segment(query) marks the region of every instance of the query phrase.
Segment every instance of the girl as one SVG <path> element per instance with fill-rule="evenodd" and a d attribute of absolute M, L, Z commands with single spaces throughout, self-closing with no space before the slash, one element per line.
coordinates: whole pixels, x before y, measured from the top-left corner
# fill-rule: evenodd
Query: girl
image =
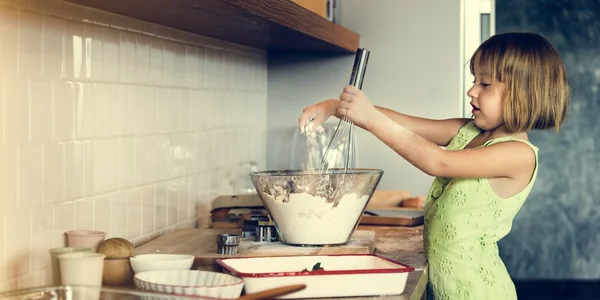
<path fill-rule="evenodd" d="M 498 253 L 497 242 L 509 233 L 513 219 L 532 189 L 538 170 L 538 149 L 528 141 L 528 130 L 558 129 L 564 122 L 569 102 L 569 90 L 565 68 L 553 46 L 540 35 L 528 33 L 508 33 L 495 35 L 480 45 L 470 60 L 470 70 L 476 80 L 467 94 L 471 98 L 472 118 L 460 119 L 433 120 L 405 115 L 385 108 L 373 106 L 365 94 L 351 86 L 345 87 L 339 100 L 327 100 L 305 108 L 299 120 L 300 131 L 309 121 L 314 126 L 322 123 L 330 116 L 345 117 L 371 133 L 416 167 L 435 178 L 425 204 L 424 248 L 428 260 L 429 276 L 428 296 L 437 299 L 517 299 L 515 287 Z"/>

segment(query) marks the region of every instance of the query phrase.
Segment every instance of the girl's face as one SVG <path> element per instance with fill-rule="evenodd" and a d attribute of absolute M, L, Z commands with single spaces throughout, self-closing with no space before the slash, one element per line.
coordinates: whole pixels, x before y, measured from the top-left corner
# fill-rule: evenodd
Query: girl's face
<path fill-rule="evenodd" d="M 490 131 L 504 125 L 503 112 L 503 99 L 505 94 L 506 86 L 492 77 L 485 75 L 479 67 L 478 59 L 476 59 L 474 65 L 475 80 L 473 85 L 466 94 L 472 99 L 470 103 L 473 109 L 472 111 L 475 125 L 483 130 Z"/>

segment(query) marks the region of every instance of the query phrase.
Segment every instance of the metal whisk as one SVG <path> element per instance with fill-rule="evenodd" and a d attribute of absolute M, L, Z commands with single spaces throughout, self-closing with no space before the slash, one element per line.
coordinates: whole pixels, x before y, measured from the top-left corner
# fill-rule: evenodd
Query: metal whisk
<path fill-rule="evenodd" d="M 354 169 L 354 159 L 355 155 L 354 142 L 354 124 L 345 118 L 341 118 L 326 149 L 321 162 L 321 169 L 323 173 L 329 172 L 339 168 L 345 173 L 350 169 Z M 356 54 L 353 67 L 349 84 L 361 89 L 368 61 L 370 51 L 363 48 L 358 48 Z M 339 167 L 335 165 L 341 157 L 343 166 Z"/>

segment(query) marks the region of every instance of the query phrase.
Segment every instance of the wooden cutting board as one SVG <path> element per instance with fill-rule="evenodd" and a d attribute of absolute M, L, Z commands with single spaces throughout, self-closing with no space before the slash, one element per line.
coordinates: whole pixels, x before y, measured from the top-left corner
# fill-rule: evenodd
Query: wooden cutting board
<path fill-rule="evenodd" d="M 215 266 L 214 261 L 219 258 L 229 257 L 252 256 L 278 256 L 301 255 L 346 254 L 373 254 L 375 246 L 375 231 L 368 231 L 356 230 L 351 240 L 347 245 L 341 246 L 319 247 L 302 247 L 285 245 L 279 242 L 275 243 L 258 243 L 248 239 L 241 239 L 237 255 L 222 255 L 217 253 L 216 238 L 218 234 L 228 233 L 241 234 L 241 229 L 183 229 L 170 232 L 135 249 L 135 255 L 157 253 L 180 254 L 184 254 L 195 255 L 194 268 L 201 266 Z"/>
<path fill-rule="evenodd" d="M 423 224 L 424 220 L 424 214 L 423 209 L 392 207 L 376 207 L 372 206 L 367 208 L 360 220 L 360 225 L 371 225 L 394 226 L 418 226 Z"/>

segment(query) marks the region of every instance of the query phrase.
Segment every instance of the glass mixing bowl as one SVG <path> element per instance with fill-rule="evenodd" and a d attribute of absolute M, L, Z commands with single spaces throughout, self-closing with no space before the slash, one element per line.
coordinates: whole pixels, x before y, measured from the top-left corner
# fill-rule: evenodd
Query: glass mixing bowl
<path fill-rule="evenodd" d="M 283 170 L 254 172 L 249 175 L 260 197 L 274 223 L 283 243 L 292 245 L 305 246 L 316 246 L 343 245 L 349 242 L 369 201 L 383 174 L 383 170 L 377 169 L 353 169 L 345 172 L 338 170 L 330 170 L 325 174 L 300 170 Z"/>

